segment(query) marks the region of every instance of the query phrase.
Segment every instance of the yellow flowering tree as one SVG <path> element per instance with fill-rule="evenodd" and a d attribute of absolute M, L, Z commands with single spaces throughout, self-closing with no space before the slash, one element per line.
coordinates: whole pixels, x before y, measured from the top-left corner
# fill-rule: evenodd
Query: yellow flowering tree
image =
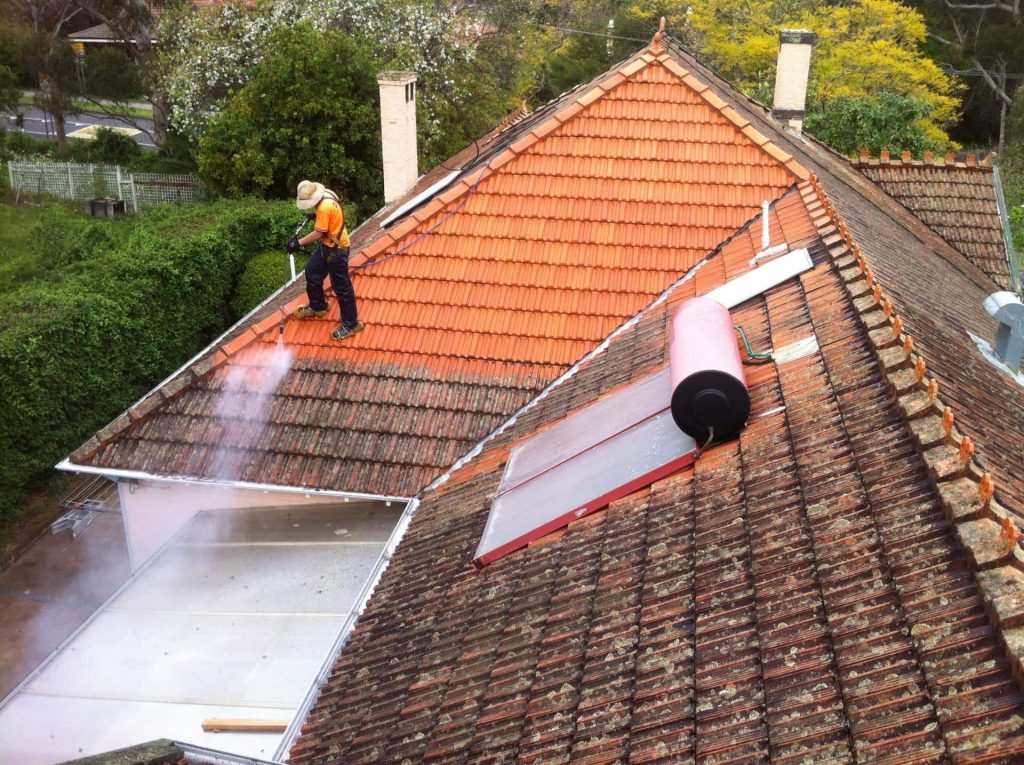
<path fill-rule="evenodd" d="M 851 99 L 867 103 L 882 97 L 902 99 L 917 105 L 919 114 L 914 125 L 929 145 L 937 148 L 951 145 L 946 130 L 959 116 L 961 86 L 922 51 L 927 32 L 923 15 L 895 0 L 857 0 L 841 3 L 823 3 L 810 0 L 694 0 L 688 4 L 684 29 L 675 31 L 730 80 L 762 102 L 770 103 L 774 81 L 779 29 L 803 27 L 819 35 L 812 62 L 808 112 L 826 113 L 836 101 L 849 105 Z"/>

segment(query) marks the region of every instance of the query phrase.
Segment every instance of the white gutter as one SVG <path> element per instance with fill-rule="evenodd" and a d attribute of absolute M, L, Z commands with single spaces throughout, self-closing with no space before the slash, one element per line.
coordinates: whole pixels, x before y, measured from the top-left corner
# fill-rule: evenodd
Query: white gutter
<path fill-rule="evenodd" d="M 273 757 L 275 762 L 285 762 L 288 754 L 297 739 L 308 716 L 319 697 L 321 691 L 339 657 L 344 649 L 358 619 L 363 612 L 374 590 L 388 566 L 395 551 L 407 530 L 413 516 L 419 505 L 419 497 L 409 502 L 388 540 L 356 601 L 356 605 L 350 613 L 307 694 L 288 727 Z"/>
<path fill-rule="evenodd" d="M 219 751 L 183 742 L 173 741 L 172 744 L 179 749 L 186 758 L 186 762 L 190 765 L 194 763 L 205 765 L 275 765 L 272 761 Z"/>
<path fill-rule="evenodd" d="M 1008 212 L 1002 187 L 1000 170 L 998 166 L 993 166 L 993 175 L 996 197 L 997 209 L 999 214 L 1004 243 L 1006 249 L 1013 291 L 1020 293 L 1024 290 L 1024 286 L 1021 282 L 1021 276 L 1014 245 L 1012 233 L 1008 218 Z"/>
<path fill-rule="evenodd" d="M 182 476 L 169 476 L 153 474 L 140 471 L 79 465 L 66 459 L 54 466 L 60 471 L 100 475 L 113 479 L 173 483 L 204 487 L 214 487 L 280 493 L 303 494 L 308 498 L 315 497 L 336 497 L 347 501 L 377 501 L 384 502 L 388 505 L 394 502 L 406 504 L 412 499 L 406 497 L 288 486 L 240 481 L 230 481 L 211 479 L 199 479 Z"/>

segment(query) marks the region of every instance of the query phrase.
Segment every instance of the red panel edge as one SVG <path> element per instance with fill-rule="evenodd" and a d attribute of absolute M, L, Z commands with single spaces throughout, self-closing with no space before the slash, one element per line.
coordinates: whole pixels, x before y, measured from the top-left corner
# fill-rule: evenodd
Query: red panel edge
<path fill-rule="evenodd" d="M 474 564 L 481 568 L 502 557 L 567 525 L 571 522 L 634 492 L 675 472 L 695 462 L 697 455 L 695 449 L 617 488 L 549 521 L 525 534 L 502 545 L 474 560 Z"/>

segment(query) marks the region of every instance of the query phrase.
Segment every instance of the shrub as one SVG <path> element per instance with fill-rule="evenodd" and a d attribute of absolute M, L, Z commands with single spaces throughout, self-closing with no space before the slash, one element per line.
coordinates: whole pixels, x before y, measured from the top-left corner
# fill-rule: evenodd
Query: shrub
<path fill-rule="evenodd" d="M 198 159 L 201 175 L 215 193 L 233 196 L 252 195 L 291 198 L 300 179 L 309 178 L 323 183 L 358 205 L 365 214 L 378 209 L 382 197 L 380 138 L 375 67 L 368 52 L 351 38 L 337 31 L 318 32 L 305 23 L 276 31 L 267 42 L 267 55 L 254 71 L 248 83 L 232 97 L 225 109 L 211 120 L 200 142 Z"/>
<path fill-rule="evenodd" d="M 90 145 L 92 161 L 98 163 L 128 165 L 142 153 L 141 147 L 129 137 L 106 127 L 97 130 L 94 142 Z"/>
<path fill-rule="evenodd" d="M 59 253 L 63 265 L 56 280 L 51 275 L 27 283 L 0 298 L 0 390 L 4 391 L 4 405 L 0 409 L 0 517 L 13 515 L 24 488 L 223 330 L 234 318 L 228 302 L 250 253 L 264 252 L 286 240 L 293 226 L 295 209 L 291 205 L 224 201 L 217 203 L 162 208 L 118 222 L 93 221 L 59 208 L 45 212 L 38 231 L 48 237 L 47 252 Z"/>
<path fill-rule="evenodd" d="M 929 137 L 923 120 L 928 114 L 925 102 L 889 93 L 881 93 L 874 97 L 839 96 L 822 105 L 815 105 L 806 118 L 806 130 L 838 151 L 850 155 L 866 148 L 873 156 L 886 149 L 898 153 L 905 150 L 917 156 L 927 150 L 940 152 L 945 150 L 944 144 Z"/>
<path fill-rule="evenodd" d="M 290 279 L 290 271 L 288 258 L 283 248 L 279 248 L 262 253 L 251 258 L 240 275 L 235 293 L 230 302 L 236 316 L 243 316 L 257 306 L 269 295 L 278 289 Z M 307 257 L 296 254 L 296 273 L 300 273 L 304 269 Z"/>

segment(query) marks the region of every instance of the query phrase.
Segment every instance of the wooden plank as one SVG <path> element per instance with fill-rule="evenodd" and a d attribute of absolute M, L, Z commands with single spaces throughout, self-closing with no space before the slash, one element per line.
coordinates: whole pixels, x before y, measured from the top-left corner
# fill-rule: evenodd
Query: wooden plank
<path fill-rule="evenodd" d="M 284 732 L 291 721 L 285 720 L 209 718 L 202 721 L 202 730 L 209 732 L 268 732 L 273 733 Z"/>

